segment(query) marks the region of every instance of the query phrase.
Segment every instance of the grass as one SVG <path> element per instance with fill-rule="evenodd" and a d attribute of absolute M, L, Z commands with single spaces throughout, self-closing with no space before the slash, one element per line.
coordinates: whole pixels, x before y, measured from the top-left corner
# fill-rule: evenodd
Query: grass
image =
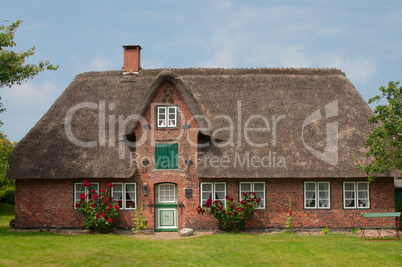
<path fill-rule="evenodd" d="M 223 266 L 280 265 L 317 265 L 334 266 L 351 265 L 364 266 L 390 265 L 401 266 L 402 262 L 402 241 L 391 242 L 376 242 L 360 241 L 358 237 L 349 235 L 304 236 L 285 233 L 270 235 L 226 234 L 169 240 L 157 240 L 139 239 L 127 236 L 90 234 L 74 236 L 67 236 L 44 232 L 7 232 L 8 220 L 14 217 L 10 211 L 12 207 L 0 205 L 0 265 L 66 265 L 70 266 L 85 265 L 107 265 L 176 266 L 200 266 L 204 265 Z"/>

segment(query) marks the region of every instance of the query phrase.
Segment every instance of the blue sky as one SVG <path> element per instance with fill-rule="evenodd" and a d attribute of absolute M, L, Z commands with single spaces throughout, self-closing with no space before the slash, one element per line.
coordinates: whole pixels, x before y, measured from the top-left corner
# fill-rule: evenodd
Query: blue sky
<path fill-rule="evenodd" d="M 36 54 L 29 62 L 34 63 L 40 60 L 48 60 L 61 66 L 57 71 L 43 73 L 23 85 L 0 89 L 0 95 L 7 110 L 0 118 L 5 123 L 1 128 L 13 142 L 22 139 L 61 94 L 77 74 L 88 71 L 120 70 L 123 64 L 123 44 L 138 44 L 142 46 L 141 65 L 144 69 L 157 68 L 219 67 L 226 68 L 297 67 L 339 68 L 346 74 L 365 100 L 377 94 L 379 86 L 384 85 L 391 80 L 401 80 L 402 44 L 402 1 L 398 0 L 347 0 L 243 1 L 209 1 L 174 0 L 146 1 L 107 1 L 103 0 L 57 1 L 2 1 L 0 12 L 0 24 L 8 24 L 20 19 L 24 22 L 16 32 L 17 51 L 36 46 Z"/>

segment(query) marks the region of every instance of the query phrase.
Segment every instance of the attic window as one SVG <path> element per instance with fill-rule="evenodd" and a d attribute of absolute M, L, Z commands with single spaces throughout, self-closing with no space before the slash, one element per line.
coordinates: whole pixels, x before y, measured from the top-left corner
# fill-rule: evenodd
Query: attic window
<path fill-rule="evenodd" d="M 177 106 L 158 106 L 157 109 L 157 127 L 160 128 L 177 128 Z"/>

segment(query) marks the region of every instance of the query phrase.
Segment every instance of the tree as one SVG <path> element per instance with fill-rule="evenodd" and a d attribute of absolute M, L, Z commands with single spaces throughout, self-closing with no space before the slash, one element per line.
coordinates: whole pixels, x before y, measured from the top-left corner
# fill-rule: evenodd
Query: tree
<path fill-rule="evenodd" d="M 375 124 L 377 125 L 369 135 L 363 146 L 368 149 L 368 151 L 365 156 L 373 159 L 371 163 L 364 165 L 356 164 L 356 167 L 368 175 L 370 181 L 374 180 L 378 174 L 381 174 L 392 169 L 396 169 L 402 172 L 402 87 L 398 87 L 400 82 L 389 81 L 387 89 L 383 85 L 379 89 L 381 94 L 374 97 L 368 100 L 369 104 L 374 103 L 378 104 L 374 110 L 374 115 L 369 118 L 367 122 Z M 387 102 L 384 104 L 379 104 L 381 100 Z"/>
<path fill-rule="evenodd" d="M 35 47 L 33 47 L 26 51 L 16 52 L 8 49 L 15 46 L 14 37 L 16 30 L 23 21 L 19 20 L 7 26 L 0 25 L 0 88 L 6 87 L 10 87 L 16 84 L 20 84 L 29 79 L 33 78 L 45 69 L 50 70 L 57 70 L 58 66 L 54 66 L 48 61 L 44 62 L 40 60 L 37 65 L 35 64 L 25 64 L 26 59 L 34 55 Z M 5 110 L 2 103 L 0 103 L 0 113 L 4 112 Z M 0 126 L 2 123 L 0 120 Z"/>
<path fill-rule="evenodd" d="M 7 137 L 4 133 L 0 131 L 0 186 L 1 188 L 3 185 L 7 185 L 14 182 L 6 179 L 6 175 L 9 168 L 8 160 L 11 155 L 16 144 L 15 144 L 7 139 Z"/>

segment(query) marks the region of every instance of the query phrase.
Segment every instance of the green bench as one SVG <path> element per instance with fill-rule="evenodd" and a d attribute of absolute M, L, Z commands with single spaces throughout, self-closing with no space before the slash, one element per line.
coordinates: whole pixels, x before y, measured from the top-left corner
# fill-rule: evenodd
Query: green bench
<path fill-rule="evenodd" d="M 378 241 L 381 240 L 395 240 L 399 239 L 399 232 L 400 220 L 401 212 L 391 212 L 387 213 L 364 213 L 364 226 L 359 228 L 362 232 L 361 239 Z M 384 239 L 381 235 L 381 229 L 390 230 L 395 230 L 395 239 Z M 368 239 L 365 234 L 365 230 L 377 230 L 378 235 L 376 239 Z"/>

